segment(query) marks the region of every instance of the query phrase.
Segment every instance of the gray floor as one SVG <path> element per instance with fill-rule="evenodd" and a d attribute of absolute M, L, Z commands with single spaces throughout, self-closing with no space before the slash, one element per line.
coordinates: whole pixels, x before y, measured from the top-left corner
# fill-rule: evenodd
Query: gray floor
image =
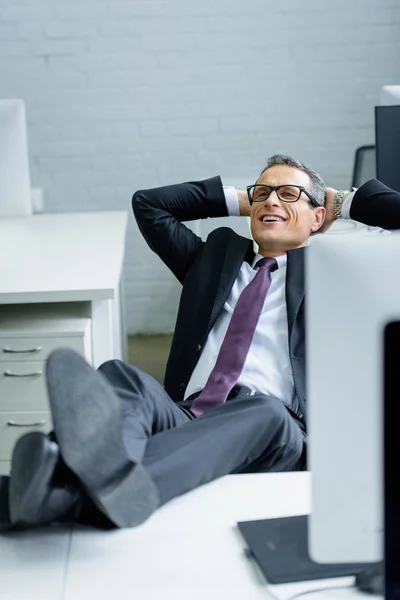
<path fill-rule="evenodd" d="M 165 368 L 173 335 L 150 335 L 148 336 L 130 336 L 128 339 L 128 358 L 130 363 L 144 370 L 161 383 L 163 382 Z"/>

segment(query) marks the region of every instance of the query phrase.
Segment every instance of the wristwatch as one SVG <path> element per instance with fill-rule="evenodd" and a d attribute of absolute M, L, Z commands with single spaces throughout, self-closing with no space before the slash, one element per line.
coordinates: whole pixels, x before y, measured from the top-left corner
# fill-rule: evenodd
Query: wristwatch
<path fill-rule="evenodd" d="M 341 218 L 341 209 L 344 198 L 346 196 L 350 193 L 348 190 L 339 190 L 336 195 L 334 199 L 334 215 L 336 219 Z"/>

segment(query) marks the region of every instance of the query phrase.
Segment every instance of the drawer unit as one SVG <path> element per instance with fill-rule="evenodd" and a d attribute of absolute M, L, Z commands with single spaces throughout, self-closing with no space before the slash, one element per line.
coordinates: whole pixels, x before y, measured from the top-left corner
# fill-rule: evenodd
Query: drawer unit
<path fill-rule="evenodd" d="M 83 355 L 89 363 L 92 359 L 91 319 L 87 315 L 86 306 L 58 305 L 18 305 L 0 307 L 0 473 L 8 472 L 13 448 L 18 438 L 29 431 L 38 430 L 47 433 L 52 427 L 45 376 L 46 360 L 49 354 L 57 348 L 66 347 L 73 349 Z"/>
<path fill-rule="evenodd" d="M 45 379 L 45 362 L 0 362 L 0 411 L 45 410 L 49 410 L 47 397 L 47 393 Z"/>
<path fill-rule="evenodd" d="M 74 349 L 82 354 L 85 354 L 84 341 L 85 331 L 81 331 L 67 336 L 60 337 L 58 334 L 50 338 L 50 335 L 44 336 L 42 332 L 28 336 L 27 334 L 17 335 L 17 333 L 8 336 L 0 331 L 0 362 L 6 362 L 13 361 L 17 362 L 34 361 L 44 361 L 51 352 L 56 349 L 62 347 L 68 347 Z"/>
<path fill-rule="evenodd" d="M 12 450 L 16 442 L 20 436 L 29 431 L 41 431 L 45 433 L 49 432 L 52 428 L 51 415 L 49 411 L 36 411 L 32 412 L 4 412 L 0 413 L 0 461 L 10 461 Z"/>

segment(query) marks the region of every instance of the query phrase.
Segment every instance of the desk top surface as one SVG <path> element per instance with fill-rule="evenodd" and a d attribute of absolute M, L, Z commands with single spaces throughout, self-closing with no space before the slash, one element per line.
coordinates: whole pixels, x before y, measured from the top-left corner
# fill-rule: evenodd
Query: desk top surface
<path fill-rule="evenodd" d="M 308 513 L 310 509 L 310 477 L 308 473 L 234 475 L 225 477 L 174 500 L 161 508 L 143 525 L 135 529 L 104 532 L 81 528 L 71 530 L 55 528 L 0 536 L 0 599 L 21 600 L 28 597 L 44 600 L 101 600 L 135 598 L 142 600 L 189 600 L 220 599 L 239 600 L 287 600 L 300 592 L 327 587 L 351 586 L 355 580 L 349 578 L 273 586 L 266 583 L 253 564 L 244 555 L 244 543 L 236 527 L 237 521 L 285 516 Z M 314 593 L 310 598 L 337 600 L 346 600 L 365 597 L 353 589 Z"/>
<path fill-rule="evenodd" d="M 92 212 L 86 213 L 42 214 L 34 216 L 0 220 L 0 251 L 2 258 L 0 269 L 0 304 L 39 302 L 82 301 L 110 298 L 114 298 L 114 290 L 118 287 L 123 261 L 127 220 L 127 212 Z"/>

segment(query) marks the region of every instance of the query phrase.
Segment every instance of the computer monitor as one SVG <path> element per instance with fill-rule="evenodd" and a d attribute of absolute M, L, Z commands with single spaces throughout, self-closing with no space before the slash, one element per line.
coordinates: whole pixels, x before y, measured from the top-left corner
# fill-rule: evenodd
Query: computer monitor
<path fill-rule="evenodd" d="M 376 168 L 377 178 L 391 188 L 400 191 L 400 171 L 399 167 L 400 145 L 400 85 L 388 85 L 381 88 L 380 106 L 375 107 L 375 134 L 376 156 Z"/>
<path fill-rule="evenodd" d="M 355 235 L 315 236 L 307 254 L 307 378 L 309 450 L 309 465 L 312 475 L 312 511 L 309 523 L 309 551 L 312 558 L 320 563 L 353 562 L 371 562 L 383 560 L 383 379 L 384 333 L 387 322 L 400 320 L 400 282 L 397 275 L 400 252 L 400 232 L 384 233 L 361 232 Z"/>
<path fill-rule="evenodd" d="M 31 190 L 30 182 L 29 161 L 27 138 L 25 108 L 23 100 L 0 100 L 0 218 L 26 216 L 32 214 Z"/>

